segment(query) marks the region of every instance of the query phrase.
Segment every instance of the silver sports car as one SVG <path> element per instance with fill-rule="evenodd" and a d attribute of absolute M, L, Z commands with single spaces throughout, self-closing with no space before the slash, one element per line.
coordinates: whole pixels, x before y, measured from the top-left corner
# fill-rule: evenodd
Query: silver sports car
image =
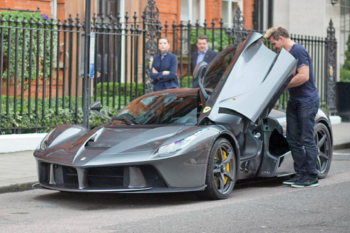
<path fill-rule="evenodd" d="M 241 44 L 228 47 L 216 56 L 209 65 L 203 62 L 196 66 L 194 75 L 199 81 L 199 88 L 166 90 L 152 93 L 137 98 L 111 119 L 109 124 L 89 130 L 79 125 L 62 125 L 49 132 L 34 153 L 38 166 L 39 185 L 43 188 L 62 191 L 81 192 L 176 192 L 199 191 L 205 196 L 212 199 L 226 199 L 232 191 L 237 180 L 255 177 L 274 177 L 294 174 L 293 161 L 285 136 L 285 113 L 272 109 L 296 70 L 296 60 L 284 49 L 278 55 L 270 50 L 260 41 L 261 35 L 253 32 Z M 332 156 L 332 130 L 328 116 L 320 110 L 316 116 L 315 137 L 319 151 L 317 167 L 320 178 L 325 178 L 330 168 Z M 93 103 L 90 109 L 100 115 L 101 104 Z"/>

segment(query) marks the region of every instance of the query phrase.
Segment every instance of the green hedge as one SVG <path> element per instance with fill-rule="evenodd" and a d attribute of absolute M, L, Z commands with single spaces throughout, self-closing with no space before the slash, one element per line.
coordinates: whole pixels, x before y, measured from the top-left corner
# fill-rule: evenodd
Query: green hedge
<path fill-rule="evenodd" d="M 6 114 L 6 108 L 7 98 L 3 96 L 2 99 L 0 126 L 0 134 L 7 134 L 12 133 L 12 130 L 5 128 L 20 127 L 22 133 L 39 132 L 46 132 L 58 125 L 65 124 L 83 124 L 82 98 L 76 99 L 72 97 L 72 109 L 69 109 L 69 98 L 65 97 L 65 108 L 62 108 L 63 98 L 59 98 L 59 106 L 57 115 L 56 113 L 56 102 L 52 100 L 52 105 L 49 110 L 49 100 L 45 98 L 45 113 L 43 118 L 42 115 L 42 99 L 38 98 L 38 115 L 35 114 L 35 103 L 33 98 L 30 107 L 31 113 L 29 116 L 28 112 L 29 108 L 28 104 L 28 100 L 24 99 L 23 112 L 22 116 L 19 114 L 21 110 L 20 100 L 17 101 L 16 112 L 16 117 L 14 117 L 14 98 L 10 96 L 9 103 L 9 115 Z M 107 106 L 106 98 L 104 98 L 103 105 L 101 112 L 109 116 L 116 116 L 119 110 L 117 106 L 115 107 L 111 106 L 113 99 L 109 98 L 110 106 Z M 108 122 L 108 120 L 92 112 L 90 114 L 90 126 L 95 127 Z M 78 110 L 76 115 L 75 111 L 75 105 L 78 100 Z M 119 108 L 123 108 L 124 100 L 124 96 L 121 100 L 122 107 Z M 119 100 L 116 96 L 115 102 L 118 104 Z M 34 127 L 40 128 L 39 130 L 33 129 Z M 94 102 L 93 96 L 90 103 Z M 100 101 L 99 97 L 96 101 Z"/>
<path fill-rule="evenodd" d="M 30 107 L 27 99 L 23 99 L 23 114 L 20 114 L 22 106 L 21 105 L 21 98 L 16 98 L 16 111 L 14 108 L 15 97 L 10 97 L 2 96 L 1 101 L 1 107 L 0 134 L 7 134 L 13 132 L 10 130 L 3 129 L 15 127 L 22 128 L 21 133 L 38 132 L 46 132 L 57 125 L 66 124 L 82 124 L 83 122 L 82 97 L 77 98 L 73 97 L 70 100 L 68 96 L 64 98 L 60 97 L 58 99 L 58 103 L 56 103 L 56 98 L 51 99 L 51 108 L 49 108 L 49 104 L 50 100 L 46 97 L 45 102 L 45 108 L 44 117 L 42 117 L 42 113 L 43 107 L 42 102 L 42 98 L 38 98 L 37 115 L 35 113 L 35 98 L 32 97 Z M 131 84 L 127 84 L 127 97 L 125 97 L 125 84 L 121 84 L 121 90 L 120 95 L 113 96 L 113 83 L 110 83 L 109 90 L 106 83 L 103 84 L 103 101 L 101 101 L 101 82 L 97 86 L 97 96 L 90 99 L 90 104 L 96 101 L 100 101 L 103 107 L 101 112 L 109 116 L 113 116 L 117 115 L 118 111 L 124 107 L 124 105 L 130 103 L 132 99 L 136 98 L 136 86 L 133 84 L 133 98 L 130 97 Z M 90 125 L 93 127 L 109 122 L 102 117 L 94 113 L 90 113 Z M 138 87 L 138 94 L 139 96 L 143 95 L 143 86 L 141 83 Z M 116 82 L 116 92 L 119 93 L 119 84 Z M 7 116 L 7 103 L 9 101 L 9 113 Z M 76 104 L 78 105 L 77 115 L 75 112 Z M 56 115 L 56 105 L 58 105 L 58 112 Z M 107 100 L 107 90 L 109 91 L 109 97 Z M 69 109 L 69 103 L 71 100 L 71 109 Z M 36 127 L 40 130 L 30 129 Z M 66 103 L 63 109 L 63 101 Z M 16 117 L 14 117 L 14 112 L 16 112 Z M 29 108 L 31 113 L 29 116 Z M 119 107 L 119 100 L 121 105 Z M 115 106 L 112 105 L 114 101 Z"/>
<path fill-rule="evenodd" d="M 101 89 L 103 85 L 103 90 L 102 94 L 103 96 L 107 96 L 107 91 L 109 95 L 109 96 L 113 95 L 113 89 L 115 85 L 115 90 L 117 95 L 126 96 L 130 96 L 131 86 L 131 84 L 130 83 L 126 84 L 125 83 L 121 83 L 120 87 L 121 89 L 119 94 L 119 83 L 115 83 L 113 87 L 113 82 L 109 82 L 109 83 L 106 82 L 102 84 L 100 83 L 97 84 L 97 96 L 101 96 Z M 138 96 L 142 96 L 144 93 L 144 86 L 141 82 L 141 84 L 138 84 L 137 88 L 138 92 Z M 132 86 L 133 96 L 134 99 L 136 96 L 136 85 L 134 82 Z M 125 91 L 125 85 L 127 89 L 127 94 Z"/>
<path fill-rule="evenodd" d="M 184 76 L 181 81 L 179 79 L 179 82 L 181 82 L 181 87 L 184 88 L 192 88 L 192 76 Z M 188 83 L 189 81 L 189 85 L 188 87 Z"/>
<path fill-rule="evenodd" d="M 51 19 L 49 22 L 47 15 L 36 12 L 12 12 L 6 11 L 1 13 L 0 20 L 4 21 L 3 26 L 0 30 L 0 35 L 2 30 L 4 36 L 2 46 L 2 51 L 4 55 L 4 59 L 8 59 L 7 54 L 8 49 L 10 49 L 11 53 L 10 65 L 3 74 L 2 78 L 6 80 L 8 71 L 12 81 L 17 71 L 17 78 L 19 81 L 22 76 L 22 66 L 24 66 L 24 79 L 28 79 L 30 75 L 29 70 L 30 72 L 29 66 L 32 65 L 31 74 L 32 77 L 36 77 L 37 71 L 33 64 L 37 64 L 37 55 L 41 67 L 38 74 L 43 77 L 43 71 L 42 67 L 45 66 L 46 70 L 46 79 L 49 75 L 50 67 L 50 57 L 52 52 L 53 65 L 56 65 L 57 53 L 57 31 L 53 31 L 53 41 L 51 41 L 51 32 L 46 30 L 46 41 L 44 41 L 44 25 L 46 25 L 46 29 L 57 29 L 57 26 L 51 26 Z M 29 28 L 34 29 L 32 32 L 32 47 L 30 51 L 30 32 Z M 15 53 L 16 49 L 18 53 L 17 62 L 15 65 Z M 46 56 L 44 61 L 44 48 L 46 48 Z M 16 41 L 16 32 L 18 35 L 18 44 Z M 24 60 L 23 62 L 22 55 L 24 51 Z M 13 22 L 9 23 L 10 18 Z M 39 55 L 38 52 L 38 44 L 39 46 Z M 16 29 L 18 23 L 18 31 Z M 31 24 L 28 22 L 34 22 Z M 10 31 L 11 37 L 9 35 Z M 30 55 L 32 56 L 30 60 Z"/>
<path fill-rule="evenodd" d="M 72 110 L 59 108 L 58 114 L 57 116 L 54 109 L 49 109 L 45 114 L 44 118 L 41 117 L 43 116 L 39 113 L 37 118 L 35 114 L 29 115 L 27 114 L 19 115 L 15 118 L 12 113 L 8 116 L 2 115 L 0 122 L 0 133 L 5 134 L 12 133 L 12 129 L 5 129 L 15 127 L 22 128 L 20 133 L 43 132 L 47 132 L 51 129 L 59 125 L 66 124 L 83 124 L 83 109 L 79 107 L 77 117 L 75 115 L 75 111 Z M 108 122 L 108 120 L 94 113 L 90 113 L 89 122 L 92 128 Z M 117 115 L 117 109 L 108 107 L 104 107 L 101 112 L 109 116 L 113 116 Z M 39 128 L 38 130 L 34 129 L 35 127 Z"/>

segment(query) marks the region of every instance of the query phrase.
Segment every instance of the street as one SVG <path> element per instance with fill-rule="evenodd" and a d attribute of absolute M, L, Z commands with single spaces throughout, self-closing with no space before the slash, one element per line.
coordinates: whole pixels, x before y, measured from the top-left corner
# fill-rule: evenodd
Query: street
<path fill-rule="evenodd" d="M 346 233 L 350 232 L 350 149 L 335 151 L 330 172 L 327 178 L 320 181 L 320 186 L 316 188 L 292 188 L 281 184 L 285 178 L 251 180 L 247 182 L 237 184 L 229 199 L 218 201 L 206 201 L 199 199 L 192 193 L 164 194 L 99 194 L 77 193 L 63 193 L 38 189 L 20 192 L 0 194 L 0 232 L 186 232 L 337 232 Z"/>

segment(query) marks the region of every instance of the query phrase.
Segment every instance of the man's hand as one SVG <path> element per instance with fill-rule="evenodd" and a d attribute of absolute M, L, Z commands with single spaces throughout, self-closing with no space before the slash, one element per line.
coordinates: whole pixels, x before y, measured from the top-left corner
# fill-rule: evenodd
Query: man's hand
<path fill-rule="evenodd" d="M 305 65 L 303 65 L 297 70 L 298 72 L 298 74 L 292 78 L 286 89 L 288 89 L 294 87 L 299 86 L 305 83 L 309 80 L 309 66 Z"/>
<path fill-rule="evenodd" d="M 153 66 L 152 71 L 152 73 L 158 73 L 158 72 Z"/>
<path fill-rule="evenodd" d="M 161 74 L 166 75 L 170 74 L 170 71 L 162 71 L 164 72 Z"/>

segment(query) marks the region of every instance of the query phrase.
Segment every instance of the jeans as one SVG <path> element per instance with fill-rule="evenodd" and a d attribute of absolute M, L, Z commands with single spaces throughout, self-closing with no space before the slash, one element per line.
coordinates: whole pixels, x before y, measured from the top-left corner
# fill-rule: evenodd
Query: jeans
<path fill-rule="evenodd" d="M 296 173 L 303 175 L 308 175 L 312 177 L 317 176 L 316 161 L 317 161 L 318 151 L 314 138 L 314 133 L 315 117 L 319 107 L 319 102 L 318 100 L 311 103 L 303 103 L 298 101 L 290 100 L 289 99 L 287 109 L 287 140 L 293 157 L 294 163 L 294 168 Z"/>

